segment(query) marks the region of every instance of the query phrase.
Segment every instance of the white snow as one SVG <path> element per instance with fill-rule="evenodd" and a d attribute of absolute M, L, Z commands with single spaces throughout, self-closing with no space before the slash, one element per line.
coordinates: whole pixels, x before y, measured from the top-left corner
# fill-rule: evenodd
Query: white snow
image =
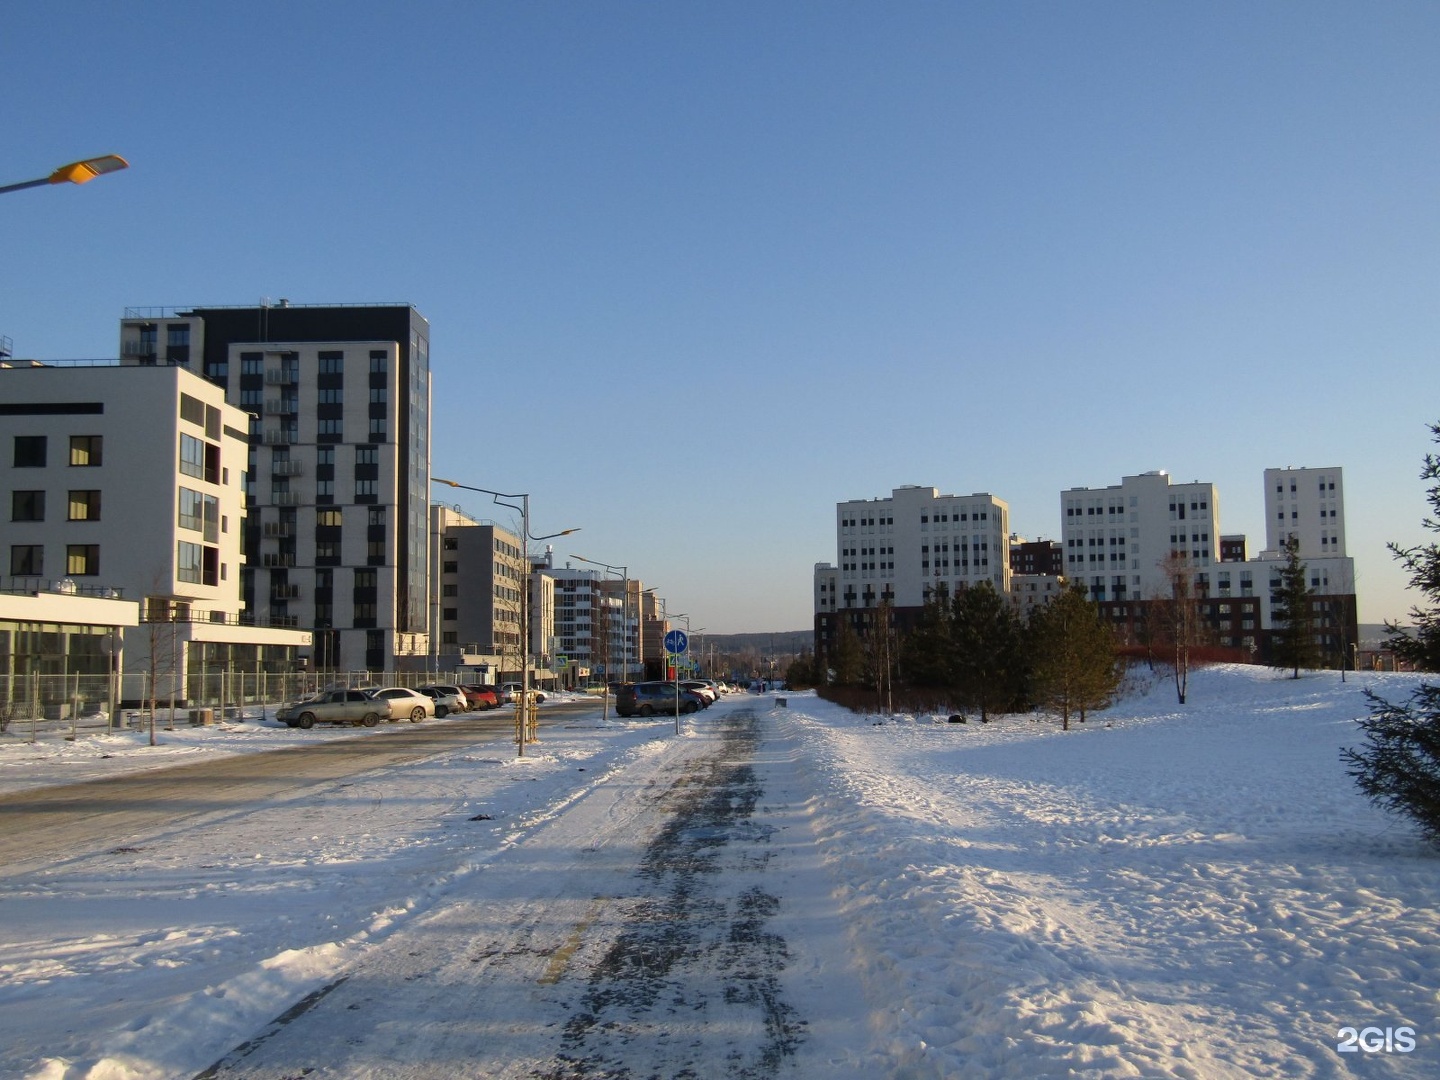
<path fill-rule="evenodd" d="M 779 984 L 808 1029 L 781 1070 L 802 1077 L 1288 1077 L 1440 1075 L 1440 856 L 1405 823 L 1371 809 L 1345 773 L 1338 749 L 1358 744 L 1363 686 L 1401 699 L 1417 676 L 1310 673 L 1295 681 L 1266 668 L 1216 667 L 1194 673 L 1185 707 L 1162 681 L 1064 733 L 1055 720 L 1007 716 L 984 726 L 929 717 L 856 716 L 807 694 L 788 694 L 788 707 L 740 693 L 684 724 L 600 722 L 599 715 L 552 723 L 533 752 L 519 761 L 504 738 L 337 782 L 243 813 L 181 821 L 37 872 L 0 872 L 0 1075 L 58 1080 L 146 1080 L 193 1075 L 258 1033 L 298 1000 L 347 976 L 441 962 L 447 927 L 554 892 L 554 921 L 550 947 L 524 986 L 487 985 L 483 999 L 505 1016 L 594 956 L 587 938 L 610 902 L 555 883 L 618 868 L 630 857 L 660 777 L 709 751 L 707 732 L 726 711 L 762 707 L 766 740 L 755 820 L 773 826 L 767 886 L 781 901 L 772 925 L 789 947 Z M 0 739 L 0 792 L 330 737 L 383 737 L 388 729 L 293 731 L 255 723 L 165 732 L 157 749 L 135 734 L 29 744 Z M 1338 1052 L 1342 1029 L 1414 1027 L 1415 1050 Z M 370 1071 L 360 1056 L 327 1075 L 433 1076 L 418 1065 Z M 353 1055 L 384 1039 L 356 1012 Z M 496 978 L 493 969 L 451 960 L 447 979 Z M 487 925 L 497 954 L 519 930 L 497 917 Z M 526 1037 L 537 1062 L 546 1054 L 539 1030 Z M 398 1016 L 412 983 L 394 980 Z"/>

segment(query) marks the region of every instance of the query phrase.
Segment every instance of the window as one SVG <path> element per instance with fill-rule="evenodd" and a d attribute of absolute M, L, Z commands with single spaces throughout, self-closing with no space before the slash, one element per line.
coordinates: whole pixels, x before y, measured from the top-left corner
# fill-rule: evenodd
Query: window
<path fill-rule="evenodd" d="M 387 370 L 387 358 L 385 353 L 372 351 L 370 354 L 370 362 L 369 369 L 372 374 L 384 374 Z"/>
<path fill-rule="evenodd" d="M 12 494 L 12 521 L 43 521 L 45 509 L 45 492 L 41 490 L 14 490 Z"/>
<path fill-rule="evenodd" d="M 378 442 L 385 441 L 387 437 L 387 421 L 383 418 L 371 418 L 369 422 L 369 439 L 373 442 Z"/>
<path fill-rule="evenodd" d="M 17 468 L 28 467 L 44 467 L 46 463 L 47 449 L 47 436 L 14 436 L 14 447 L 13 466 Z"/>
<path fill-rule="evenodd" d="M 318 355 L 318 373 L 323 374 L 342 374 L 344 369 L 344 354 L 340 351 L 320 351 Z"/>
<path fill-rule="evenodd" d="M 38 576 L 43 574 L 43 545 L 13 545 L 11 549 L 10 572 L 11 576 Z"/>
<path fill-rule="evenodd" d="M 315 558 L 318 565 L 338 565 L 340 558 L 340 544 L 336 541 L 329 541 L 317 540 L 315 544 Z"/>
<path fill-rule="evenodd" d="M 388 398 L 388 392 L 386 388 L 382 387 L 372 387 L 370 390 L 370 397 L 369 399 L 371 404 L 383 404 L 387 402 Z"/>
<path fill-rule="evenodd" d="M 317 402 L 321 404 L 343 404 L 343 389 L 338 386 L 333 388 L 322 388 L 318 390 Z"/>
<path fill-rule="evenodd" d="M 71 490 L 69 494 L 68 521 L 100 520 L 101 494 L 100 490 Z"/>
<path fill-rule="evenodd" d="M 203 441 L 187 434 L 182 433 L 180 437 L 180 458 L 179 471 L 183 474 L 198 478 L 205 478 L 205 445 Z"/>
<path fill-rule="evenodd" d="M 335 462 L 335 452 L 333 446 L 317 447 L 316 454 L 316 460 L 317 468 L 326 466 L 333 467 Z"/>
<path fill-rule="evenodd" d="M 377 587 L 378 581 L 377 571 L 370 569 L 355 569 L 354 574 L 354 589 L 373 589 Z"/>
<path fill-rule="evenodd" d="M 181 393 L 180 398 L 180 415 L 181 419 L 199 426 L 203 427 L 205 422 L 205 406 L 202 401 L 190 395 Z"/>
<path fill-rule="evenodd" d="M 341 509 L 326 509 L 317 511 L 317 526 L 327 527 L 328 526 L 338 527 L 342 524 L 343 516 Z"/>
<path fill-rule="evenodd" d="M 181 486 L 179 492 L 178 527 L 185 529 L 200 532 L 203 528 L 203 499 L 200 493 Z"/>
<path fill-rule="evenodd" d="M 182 540 L 178 542 L 176 575 L 178 580 L 193 583 L 201 583 L 203 573 L 203 551 L 201 545 Z"/>
<path fill-rule="evenodd" d="M 378 465 L 378 448 L 373 446 L 356 446 L 355 463 L 358 465 Z"/>
<path fill-rule="evenodd" d="M 368 526 L 379 526 L 383 527 L 386 523 L 386 507 L 371 507 L 368 512 Z"/>
<path fill-rule="evenodd" d="M 102 437 L 97 435 L 93 436 L 80 435 L 70 437 L 70 466 L 98 466 L 102 464 Z"/>
<path fill-rule="evenodd" d="M 67 545 L 66 576 L 93 576 L 99 574 L 99 545 Z"/>
<path fill-rule="evenodd" d="M 343 436 L 343 421 L 339 418 L 318 419 L 317 426 L 317 436 L 339 442 Z"/>
<path fill-rule="evenodd" d="M 374 480 L 357 480 L 355 483 L 355 494 L 357 499 L 362 498 L 373 498 L 378 496 L 378 481 Z"/>

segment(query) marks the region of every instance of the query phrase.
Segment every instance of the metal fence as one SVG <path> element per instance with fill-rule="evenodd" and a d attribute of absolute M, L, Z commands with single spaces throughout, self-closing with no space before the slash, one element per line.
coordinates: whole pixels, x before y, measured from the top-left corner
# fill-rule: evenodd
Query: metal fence
<path fill-rule="evenodd" d="M 320 690 L 335 687 L 413 686 L 456 681 L 450 674 L 430 672 L 309 672 L 287 673 L 225 671 L 190 675 L 185 680 L 171 680 L 165 675 L 43 675 L 39 673 L 0 675 L 0 734 L 32 739 L 45 735 L 69 737 L 150 725 L 152 718 L 168 726 L 187 723 L 202 724 L 257 715 L 263 708 L 299 699 Z"/>

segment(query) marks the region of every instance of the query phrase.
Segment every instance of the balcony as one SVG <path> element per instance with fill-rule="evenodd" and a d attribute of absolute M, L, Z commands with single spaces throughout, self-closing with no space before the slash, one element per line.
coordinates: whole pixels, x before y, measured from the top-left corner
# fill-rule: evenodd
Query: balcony
<path fill-rule="evenodd" d="M 294 599 L 298 599 L 300 595 L 300 586 L 296 584 L 272 584 L 270 591 L 271 600 L 276 601 Z"/>
<path fill-rule="evenodd" d="M 287 429 L 283 428 L 274 428 L 264 430 L 264 441 L 266 445 L 286 445 L 297 440 L 292 437 L 294 433 Z"/>
<path fill-rule="evenodd" d="M 285 477 L 301 476 L 303 472 L 303 464 L 300 460 L 293 460 L 272 461 L 271 472 L 272 476 Z"/>
<path fill-rule="evenodd" d="M 122 342 L 122 357 L 134 359 L 145 359 L 153 362 L 157 356 L 158 344 L 153 341 L 136 341 L 132 340 Z"/>
<path fill-rule="evenodd" d="M 267 538 L 288 538 L 293 536 L 295 532 L 294 524 L 289 522 L 268 522 L 263 524 L 263 536 Z"/>
<path fill-rule="evenodd" d="M 283 386 L 296 385 L 298 381 L 298 372 L 288 368 L 271 368 L 265 370 L 264 381 L 267 386 Z"/>
<path fill-rule="evenodd" d="M 268 415 L 293 415 L 298 413 L 298 401 L 293 398 L 283 397 L 279 399 L 266 399 L 264 403 L 264 412 Z"/>
<path fill-rule="evenodd" d="M 272 490 L 270 501 L 272 505 L 287 507 L 300 506 L 303 501 L 303 495 L 299 492 L 284 491 L 274 492 Z"/>
<path fill-rule="evenodd" d="M 281 568 L 294 567 L 297 557 L 292 553 L 263 553 L 262 558 L 262 566 L 269 568 Z"/>

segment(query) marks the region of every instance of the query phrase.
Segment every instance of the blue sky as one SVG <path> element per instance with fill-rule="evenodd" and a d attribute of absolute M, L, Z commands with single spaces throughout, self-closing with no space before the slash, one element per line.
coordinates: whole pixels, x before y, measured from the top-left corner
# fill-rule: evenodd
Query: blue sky
<path fill-rule="evenodd" d="M 808 628 L 813 563 L 835 560 L 834 504 L 914 483 L 1007 499 L 1015 531 L 1057 538 L 1060 491 L 1154 469 L 1219 485 L 1223 528 L 1263 543 L 1263 468 L 1343 465 L 1362 620 L 1401 615 L 1411 601 L 1384 543 L 1428 540 L 1419 464 L 1440 411 L 1440 139 L 1440 7 L 1432 3 L 712 3 L 7 3 L 4 182 L 35 177 L 79 156 L 121 152 L 133 168 L 89 185 L 20 192 L 0 198 L 0 328 L 23 358 L 113 357 L 125 306 L 410 301 L 432 322 L 435 474 L 531 496 L 534 532 L 581 527 L 558 551 L 627 566 L 711 632 Z"/>

